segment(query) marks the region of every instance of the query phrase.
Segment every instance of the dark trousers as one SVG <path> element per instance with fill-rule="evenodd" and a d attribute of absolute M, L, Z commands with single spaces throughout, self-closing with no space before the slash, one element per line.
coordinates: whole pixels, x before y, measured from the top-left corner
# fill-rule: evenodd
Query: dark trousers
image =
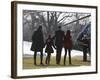
<path fill-rule="evenodd" d="M 69 64 L 71 64 L 71 49 L 66 49 L 65 47 L 65 51 L 64 60 L 64 66 L 66 62 L 67 51 L 68 51 L 69 59 Z"/>
<path fill-rule="evenodd" d="M 40 51 L 40 61 L 41 59 L 40 64 L 44 64 L 42 63 L 43 59 L 43 51 L 44 50 Z M 37 51 L 34 51 L 34 65 L 36 65 L 36 61 Z"/>
<path fill-rule="evenodd" d="M 45 63 L 49 65 L 50 63 L 51 53 L 47 53 L 46 62 Z"/>
<path fill-rule="evenodd" d="M 83 47 L 83 61 L 87 61 L 87 47 Z"/>
<path fill-rule="evenodd" d="M 56 56 L 56 64 L 60 64 L 61 56 L 62 47 L 57 46 L 59 47 L 57 47 Z"/>

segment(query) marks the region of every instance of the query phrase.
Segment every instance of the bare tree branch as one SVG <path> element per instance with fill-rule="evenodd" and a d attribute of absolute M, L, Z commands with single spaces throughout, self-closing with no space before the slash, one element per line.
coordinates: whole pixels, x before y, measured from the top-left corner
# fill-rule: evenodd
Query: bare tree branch
<path fill-rule="evenodd" d="M 75 22 L 83 19 L 91 16 L 92 15 L 87 15 L 89 16 L 85 16 L 81 18 L 70 22 L 65 24 L 66 25 L 62 25 L 65 26 Z"/>
<path fill-rule="evenodd" d="M 60 21 L 61 21 L 66 18 L 71 17 L 73 17 L 68 15 L 66 16 L 65 16 L 57 22 L 60 23 Z"/>
<path fill-rule="evenodd" d="M 57 14 L 57 20 L 59 18 L 62 13 L 63 12 L 59 12 L 58 16 Z"/>

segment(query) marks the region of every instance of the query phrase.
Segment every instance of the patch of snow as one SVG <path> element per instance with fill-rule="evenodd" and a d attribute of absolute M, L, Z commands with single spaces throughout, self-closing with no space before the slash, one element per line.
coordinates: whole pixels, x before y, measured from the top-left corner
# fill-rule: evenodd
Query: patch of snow
<path fill-rule="evenodd" d="M 34 55 L 34 51 L 32 51 L 30 50 L 32 43 L 32 42 L 23 41 L 23 55 L 29 57 Z M 71 53 L 72 57 L 75 56 L 82 56 L 83 54 L 83 52 L 81 51 L 76 50 L 72 50 Z M 56 56 L 56 50 L 54 48 L 54 53 L 50 54 L 53 56 Z M 63 47 L 61 55 L 63 56 L 65 53 L 64 49 Z M 43 53 L 45 57 L 47 53 L 45 53 L 45 49 L 44 47 L 43 52 Z M 40 55 L 40 52 L 38 52 L 37 55 Z"/>

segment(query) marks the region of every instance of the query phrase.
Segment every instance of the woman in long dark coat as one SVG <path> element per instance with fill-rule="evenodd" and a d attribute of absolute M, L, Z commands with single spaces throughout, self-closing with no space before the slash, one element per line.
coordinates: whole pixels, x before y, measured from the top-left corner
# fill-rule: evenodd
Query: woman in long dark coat
<path fill-rule="evenodd" d="M 64 66 L 66 62 L 67 51 L 68 51 L 69 59 L 69 64 L 71 64 L 71 55 L 72 43 L 72 39 L 70 30 L 67 30 L 67 32 L 65 36 L 64 43 L 65 52 L 64 59 Z"/>
<path fill-rule="evenodd" d="M 42 63 L 43 59 L 43 55 L 44 41 L 42 29 L 42 26 L 39 26 L 38 30 L 37 28 L 37 32 L 36 30 L 32 36 L 32 43 L 31 50 L 34 51 L 34 65 L 36 65 L 36 58 L 37 52 L 40 52 L 41 53 L 40 56 L 41 59 L 40 64 L 44 64 Z"/>
<path fill-rule="evenodd" d="M 46 41 L 46 47 L 45 51 L 47 54 L 46 61 L 45 62 L 48 66 L 50 64 L 50 60 L 51 54 L 52 53 L 54 52 L 52 46 L 55 48 L 54 43 L 53 45 L 53 41 L 50 34 L 48 38 Z"/>

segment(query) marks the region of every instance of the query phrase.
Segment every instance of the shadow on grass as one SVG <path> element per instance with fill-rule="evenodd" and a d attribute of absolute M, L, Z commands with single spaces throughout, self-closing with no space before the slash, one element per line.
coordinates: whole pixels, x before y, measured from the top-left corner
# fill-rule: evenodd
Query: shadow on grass
<path fill-rule="evenodd" d="M 59 66 L 58 64 L 57 66 L 55 57 L 52 57 L 49 65 L 43 64 L 45 65 L 40 65 L 40 57 L 37 57 L 37 65 L 32 64 L 34 63 L 33 57 L 31 57 L 27 58 L 23 57 L 23 69 L 35 69 L 48 68 L 58 68 L 62 67 L 60 68 L 65 67 L 73 67 L 86 66 L 90 66 L 91 64 L 91 62 L 90 61 L 84 62 L 83 63 L 82 56 L 74 56 L 76 57 L 72 57 L 72 64 L 69 64 L 68 61 L 69 61 L 67 56 L 66 61 L 66 65 L 63 64 L 63 60 L 64 60 L 62 56 L 61 61 Z M 45 63 L 45 58 L 47 57 L 44 57 L 43 63 Z"/>
<path fill-rule="evenodd" d="M 48 64 L 45 64 L 41 65 L 35 65 L 33 66 L 45 67 L 61 67 L 74 66 L 82 66 L 80 65 L 71 64 L 67 65 L 55 65 L 51 64 L 47 65 Z"/>

